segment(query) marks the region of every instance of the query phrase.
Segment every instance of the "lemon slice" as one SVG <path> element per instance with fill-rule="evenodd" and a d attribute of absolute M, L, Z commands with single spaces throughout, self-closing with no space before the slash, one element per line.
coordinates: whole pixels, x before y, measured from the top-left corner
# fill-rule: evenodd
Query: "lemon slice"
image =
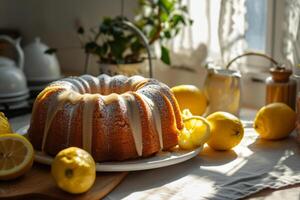
<path fill-rule="evenodd" d="M 188 115 L 186 115 L 183 120 L 184 124 L 184 128 L 182 130 L 179 135 L 178 140 L 179 147 L 183 149 L 190 150 L 198 147 L 202 145 L 207 142 L 210 137 L 210 126 L 208 121 L 204 118 L 200 116 L 194 116 L 187 114 L 189 113 L 184 113 Z"/>
<path fill-rule="evenodd" d="M 32 146 L 30 142 L 24 137 L 20 135 L 16 134 L 3 134 L 1 135 L 0 136 L 0 180 L 7 180 L 16 178 L 22 175 L 30 169 L 33 163 L 34 153 L 33 147 Z"/>
<path fill-rule="evenodd" d="M 12 133 L 12 129 L 7 118 L 2 111 L 1 113 L 0 111 L 0 134 Z"/>

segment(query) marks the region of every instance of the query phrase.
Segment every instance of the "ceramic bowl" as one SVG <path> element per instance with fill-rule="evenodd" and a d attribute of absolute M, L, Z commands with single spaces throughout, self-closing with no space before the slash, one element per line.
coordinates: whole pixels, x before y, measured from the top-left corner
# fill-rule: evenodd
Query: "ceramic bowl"
<path fill-rule="evenodd" d="M 22 71 L 15 67 L 4 66 L 0 66 L 0 98 L 6 98 L 11 97 L 20 96 L 28 94 L 28 89 L 26 81 L 26 77 Z"/>

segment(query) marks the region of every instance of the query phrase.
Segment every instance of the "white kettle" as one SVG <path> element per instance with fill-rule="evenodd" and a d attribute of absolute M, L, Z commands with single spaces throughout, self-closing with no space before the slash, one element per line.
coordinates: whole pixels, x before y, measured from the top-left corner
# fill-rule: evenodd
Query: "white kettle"
<path fill-rule="evenodd" d="M 49 82 L 61 78 L 60 67 L 57 58 L 54 54 L 49 54 L 45 53 L 49 48 L 47 45 L 41 42 L 40 38 L 35 38 L 35 40 L 31 43 L 25 46 L 24 49 L 25 58 L 24 71 L 27 78 L 28 82 Z"/>
<path fill-rule="evenodd" d="M 26 95 L 28 94 L 28 90 L 26 80 L 26 78 L 23 72 L 24 59 L 24 55 L 22 50 L 20 46 L 20 43 L 21 39 L 19 38 L 15 40 L 10 37 L 6 35 L 0 35 L 0 40 L 2 40 L 6 41 L 12 45 L 16 49 L 18 58 L 17 63 L 10 59 L 2 56 L 0 56 L 0 98 L 7 98 Z"/>

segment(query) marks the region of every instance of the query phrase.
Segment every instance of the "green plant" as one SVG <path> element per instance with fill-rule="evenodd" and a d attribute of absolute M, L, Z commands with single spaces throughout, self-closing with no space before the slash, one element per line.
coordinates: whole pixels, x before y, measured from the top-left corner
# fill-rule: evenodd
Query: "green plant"
<path fill-rule="evenodd" d="M 94 55 L 98 57 L 100 62 L 105 63 L 121 64 L 126 63 L 134 63 L 141 62 L 144 58 L 145 48 L 140 40 L 134 33 L 121 23 L 122 21 L 128 19 L 121 17 L 109 18 L 105 17 L 97 29 L 93 29 L 88 33 L 86 33 L 82 26 L 77 30 L 86 53 Z M 148 38 L 150 46 L 156 42 L 159 42 L 161 49 L 161 59 L 165 64 L 170 64 L 169 50 L 166 46 L 167 41 L 176 36 L 183 27 L 192 23 L 192 21 L 188 16 L 187 7 L 182 4 L 181 0 L 139 0 L 139 11 L 136 16 L 134 23 L 145 35 Z"/>
<path fill-rule="evenodd" d="M 169 50 L 166 46 L 168 41 L 176 36 L 184 26 L 191 25 L 192 21 L 188 15 L 188 11 L 187 7 L 183 4 L 181 0 L 139 0 L 140 10 L 137 15 L 135 19 L 135 24 L 142 30 L 149 40 L 150 45 L 158 41 L 160 45 L 161 53 L 161 59 L 165 64 L 170 64 Z"/>
<path fill-rule="evenodd" d="M 140 62 L 142 59 L 141 52 L 142 48 L 139 40 L 127 27 L 122 24 L 122 20 L 128 20 L 125 18 L 120 17 L 112 18 L 105 17 L 102 22 L 98 28 L 98 30 L 91 29 L 92 35 L 86 40 L 85 31 L 81 26 L 78 30 L 78 34 L 79 34 L 86 53 L 89 53 L 97 56 L 100 62 L 105 63 L 118 64 L 129 63 L 133 63 Z"/>

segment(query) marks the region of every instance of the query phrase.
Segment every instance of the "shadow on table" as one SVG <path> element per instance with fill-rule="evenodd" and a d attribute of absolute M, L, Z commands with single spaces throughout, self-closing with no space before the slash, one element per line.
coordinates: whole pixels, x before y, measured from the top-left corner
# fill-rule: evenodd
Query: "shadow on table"
<path fill-rule="evenodd" d="M 209 170 L 200 169 L 200 167 L 207 166 L 212 166 L 223 165 L 227 163 L 232 161 L 237 158 L 237 154 L 233 151 L 216 151 L 207 146 L 203 150 L 198 156 L 194 158 L 183 163 L 178 164 L 162 168 L 151 170 L 132 172 L 126 178 L 119 187 L 116 188 L 113 193 L 113 197 L 116 199 L 124 198 L 134 192 L 149 190 L 159 188 L 172 182 L 186 177 L 191 174 L 197 176 L 206 177 L 206 179 L 211 179 L 212 175 L 218 172 L 207 171 Z M 126 187 L 128 189 L 123 189 L 122 185 Z M 153 181 L 153 177 L 155 177 L 155 181 Z M 132 188 L 129 191 L 128 188 Z M 173 192 L 176 194 L 176 191 Z"/>
<path fill-rule="evenodd" d="M 202 162 L 201 166 L 216 166 L 223 165 L 232 161 L 236 159 L 238 155 L 237 155 L 235 151 L 231 150 L 227 151 L 217 151 L 213 149 L 208 146 L 205 146 L 202 152 L 200 152 L 199 156 L 202 161 L 200 162 Z"/>
<path fill-rule="evenodd" d="M 285 165 L 292 170 L 296 171 L 300 171 L 300 162 L 295 167 L 294 161 L 299 159 L 294 157 L 299 155 L 299 147 L 297 148 L 293 137 L 287 138 L 289 139 L 278 141 L 267 141 L 258 139 L 247 147 L 254 153 L 247 157 L 237 160 L 237 155 L 234 151 L 220 152 L 215 151 L 207 147 L 196 157 L 183 163 L 158 169 L 135 172 L 130 173 L 130 174 L 119 187 L 115 189 L 113 196 L 117 198 L 124 198 L 134 192 L 151 190 L 151 193 L 157 191 L 158 193 L 161 187 L 170 184 L 175 181 L 186 179 L 188 177 L 193 176 L 197 176 L 207 180 L 211 183 L 213 183 L 214 191 L 213 196 L 209 196 L 206 198 L 221 199 L 235 199 L 235 196 L 228 197 L 227 194 L 231 192 L 237 194 L 236 198 L 240 197 L 247 194 L 256 192 L 258 187 L 266 187 L 269 175 L 269 171 L 274 171 L 278 164 Z M 214 166 L 219 167 L 233 161 L 236 162 L 241 162 L 241 165 L 237 165 L 233 172 L 229 174 L 223 173 L 213 170 Z M 180 186 L 176 188 L 170 187 L 163 187 L 167 190 L 175 195 L 181 188 Z M 243 188 L 249 193 L 243 193 Z M 242 187 L 241 191 L 238 190 Z M 167 198 L 172 198 L 168 196 Z M 190 184 L 194 183 L 186 183 Z"/>

